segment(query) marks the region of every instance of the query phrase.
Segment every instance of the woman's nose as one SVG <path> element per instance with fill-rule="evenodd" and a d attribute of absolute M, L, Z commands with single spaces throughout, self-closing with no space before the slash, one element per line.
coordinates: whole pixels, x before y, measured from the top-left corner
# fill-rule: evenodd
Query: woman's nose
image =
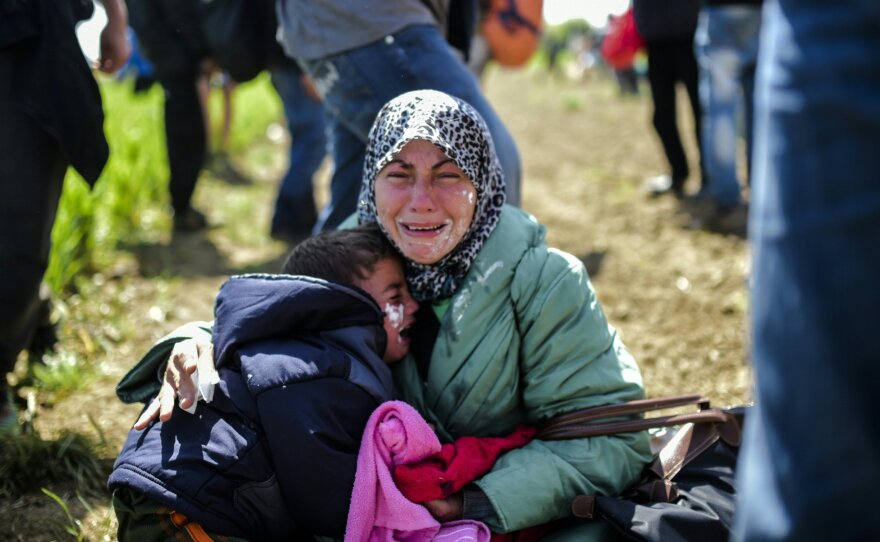
<path fill-rule="evenodd" d="M 419 175 L 413 185 L 410 200 L 410 207 L 414 210 L 424 212 L 432 212 L 436 207 L 431 182 L 423 175 Z"/>

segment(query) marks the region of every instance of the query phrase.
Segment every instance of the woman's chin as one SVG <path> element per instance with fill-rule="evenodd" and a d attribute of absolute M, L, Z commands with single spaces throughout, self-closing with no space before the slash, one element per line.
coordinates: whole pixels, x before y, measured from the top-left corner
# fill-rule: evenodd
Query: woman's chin
<path fill-rule="evenodd" d="M 416 263 L 424 265 L 432 265 L 440 261 L 444 256 L 450 252 L 450 249 L 433 245 L 428 245 L 417 243 L 408 243 L 402 249 L 404 256 L 408 259 Z"/>

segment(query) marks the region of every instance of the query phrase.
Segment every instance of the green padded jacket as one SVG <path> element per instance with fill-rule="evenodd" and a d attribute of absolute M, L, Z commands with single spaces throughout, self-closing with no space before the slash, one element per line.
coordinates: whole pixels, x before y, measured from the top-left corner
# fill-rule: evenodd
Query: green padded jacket
<path fill-rule="evenodd" d="M 580 408 L 644 398 L 641 375 L 633 359 L 605 317 L 582 262 L 567 253 L 546 247 L 545 228 L 527 213 L 506 205 L 499 223 L 480 252 L 442 317 L 425 383 L 411 355 L 393 366 L 397 394 L 432 422 L 443 441 L 465 436 L 504 435 L 520 423 L 535 425 L 552 416 Z M 484 518 L 493 531 L 506 532 L 571 516 L 570 501 L 578 494 L 615 494 L 634 482 L 651 456 L 646 434 L 635 434 L 564 441 L 534 441 L 501 457 L 490 472 L 476 482 L 492 503 L 496 518 Z"/>

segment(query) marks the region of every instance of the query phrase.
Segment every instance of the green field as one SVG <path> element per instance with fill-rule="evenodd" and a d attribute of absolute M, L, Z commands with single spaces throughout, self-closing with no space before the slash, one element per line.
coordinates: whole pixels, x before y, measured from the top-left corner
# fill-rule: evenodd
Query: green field
<path fill-rule="evenodd" d="M 162 89 L 156 84 L 146 93 L 134 94 L 128 81 L 119 82 L 102 78 L 101 89 L 106 113 L 105 130 L 111 149 L 110 159 L 92 191 L 75 171 L 69 170 L 52 235 L 53 248 L 46 280 L 56 294 L 75 286 L 76 277 L 109 265 L 119 244 L 154 241 L 167 233 L 170 226 L 167 189 L 168 171 L 163 132 Z M 282 119 L 281 104 L 265 74 L 252 82 L 239 86 L 233 96 L 234 115 L 228 151 L 239 154 L 251 143 L 262 136 L 270 123 Z M 219 92 L 212 92 L 210 103 L 214 130 L 214 141 L 218 140 L 222 98 Z"/>

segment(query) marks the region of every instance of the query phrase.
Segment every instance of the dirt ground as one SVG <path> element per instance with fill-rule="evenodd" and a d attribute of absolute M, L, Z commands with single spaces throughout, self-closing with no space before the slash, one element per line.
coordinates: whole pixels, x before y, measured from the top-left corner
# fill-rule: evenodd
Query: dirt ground
<path fill-rule="evenodd" d="M 600 76 L 575 81 L 541 72 L 490 70 L 485 81 L 486 92 L 517 139 L 524 167 L 523 206 L 547 226 L 549 243 L 584 260 L 608 317 L 640 364 L 649 397 L 699 391 L 719 406 L 749 401 L 751 374 L 747 362 L 747 283 L 750 263 L 742 233 L 718 233 L 702 228 L 700 218 L 669 196 L 651 199 L 643 192 L 642 179 L 665 171 L 661 151 L 650 124 L 650 100 L 645 86 L 642 97 L 621 98 L 612 82 Z M 72 298 L 67 307 L 95 316 L 72 331 L 66 326 L 63 340 L 99 341 L 108 353 L 99 357 L 104 376 L 84 391 L 39 411 L 35 423 L 44 438 L 68 429 L 105 439 L 109 461 L 118 449 L 140 408 L 119 403 L 112 387 L 150 344 L 179 323 L 195 319 L 211 320 L 213 295 L 226 276 L 233 273 L 277 270 L 287 247 L 266 238 L 275 185 L 286 158 L 283 138 L 269 137 L 237 162 L 255 182 L 233 186 L 208 177 L 197 190 L 197 205 L 207 210 L 213 226 L 206 234 L 165 240 L 153 245 L 129 247 L 112 270 L 92 280 L 99 282 L 100 301 Z M 59 506 L 40 493 L 0 504 L 0 537 L 9 540 L 45 540 L 68 539 L 59 525 L 69 524 Z M 77 497 L 72 488 L 52 488 L 67 501 L 85 540 L 114 540 L 115 529 L 106 494 Z M 109 341 L 99 315 L 122 303 L 130 340 Z M 695 155 L 690 121 L 682 119 L 690 156 Z M 325 165 L 320 195 L 326 194 L 327 169 Z M 696 192 L 700 180 L 691 178 L 688 190 Z M 100 308 L 80 308 L 98 302 Z"/>

